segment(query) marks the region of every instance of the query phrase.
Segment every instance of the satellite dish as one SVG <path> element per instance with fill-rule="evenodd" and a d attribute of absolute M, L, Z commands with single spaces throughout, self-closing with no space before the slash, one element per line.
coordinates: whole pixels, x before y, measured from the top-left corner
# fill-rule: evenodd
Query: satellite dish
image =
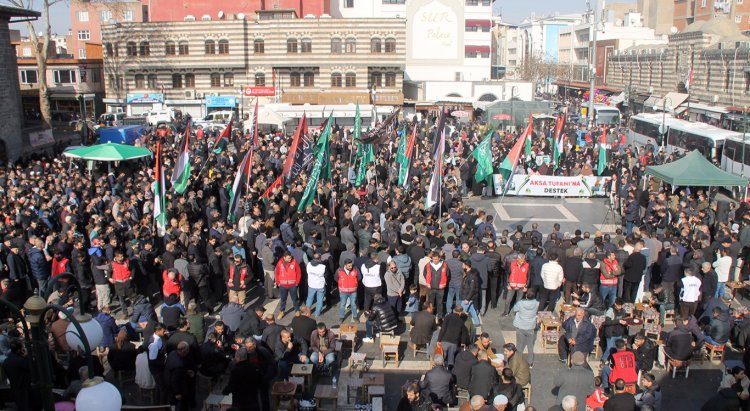
<path fill-rule="evenodd" d="M 678 27 L 672 26 L 670 31 L 672 35 L 673 34 L 679 33 L 677 32 L 680 31 L 676 28 Z"/>
<path fill-rule="evenodd" d="M 223 18 L 225 14 L 223 10 L 220 10 L 217 14 L 218 18 L 221 19 Z"/>
<path fill-rule="evenodd" d="M 236 15 L 237 19 L 242 20 L 246 19 L 245 18 L 245 14 L 243 13 L 239 13 Z"/>

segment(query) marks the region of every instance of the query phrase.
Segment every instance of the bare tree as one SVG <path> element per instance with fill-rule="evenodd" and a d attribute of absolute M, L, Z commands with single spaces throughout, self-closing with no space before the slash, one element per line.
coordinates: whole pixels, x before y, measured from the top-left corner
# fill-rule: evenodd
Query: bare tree
<path fill-rule="evenodd" d="M 31 21 L 26 22 L 30 40 L 34 50 L 39 74 L 38 79 L 40 109 L 42 121 L 45 127 L 51 128 L 51 108 L 49 94 L 49 90 L 46 77 L 48 53 L 50 44 L 51 28 L 49 14 L 50 7 L 57 3 L 64 1 L 62 0 L 41 0 L 40 5 L 34 0 L 3 0 L 14 7 L 32 10 L 40 7 L 41 17 L 38 21 L 41 26 L 41 32 L 38 34 L 34 25 Z"/>
<path fill-rule="evenodd" d="M 569 73 L 569 69 L 566 65 L 562 65 L 548 60 L 538 55 L 532 55 L 526 57 L 522 62 L 521 66 L 517 70 L 518 75 L 521 79 L 532 82 L 537 85 L 543 85 L 548 81 L 552 81 L 557 78 L 567 78 Z"/>

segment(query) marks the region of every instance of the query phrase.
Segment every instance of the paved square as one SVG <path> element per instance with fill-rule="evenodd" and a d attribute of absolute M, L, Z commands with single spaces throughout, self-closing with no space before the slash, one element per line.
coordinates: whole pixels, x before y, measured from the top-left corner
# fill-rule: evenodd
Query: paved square
<path fill-rule="evenodd" d="M 536 222 L 579 222 L 580 220 L 562 204 L 515 203 L 504 203 L 502 204 L 493 204 L 499 218 L 503 221 L 510 221 L 533 220 Z"/>

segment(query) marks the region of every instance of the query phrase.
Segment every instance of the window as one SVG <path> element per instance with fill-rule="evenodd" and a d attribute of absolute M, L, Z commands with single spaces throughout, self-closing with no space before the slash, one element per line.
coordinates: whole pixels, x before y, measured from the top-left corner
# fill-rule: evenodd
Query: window
<path fill-rule="evenodd" d="M 332 38 L 331 41 L 331 53 L 335 54 L 339 54 L 342 53 L 342 42 L 340 38 Z"/>
<path fill-rule="evenodd" d="M 36 70 L 22 70 L 18 73 L 20 73 L 20 83 L 25 84 L 36 84 L 38 81 L 38 75 Z"/>
<path fill-rule="evenodd" d="M 131 10 L 127 10 L 123 11 L 123 20 L 126 21 L 133 21 L 134 19 L 134 12 Z"/>
<path fill-rule="evenodd" d="M 396 40 L 392 38 L 390 38 L 385 40 L 385 53 L 395 53 L 396 51 Z"/>
<path fill-rule="evenodd" d="M 354 0 L 344 0 L 344 8 L 353 8 L 354 6 Z"/>
<path fill-rule="evenodd" d="M 78 17 L 78 21 L 81 22 L 88 22 L 89 20 L 89 15 L 88 11 L 78 11 L 77 15 Z"/>
<path fill-rule="evenodd" d="M 127 56 L 137 56 L 137 46 L 135 42 L 128 42 L 126 47 L 127 49 Z"/>
<path fill-rule="evenodd" d="M 701 0 L 701 7 L 704 8 L 706 7 L 707 0 Z"/>
<path fill-rule="evenodd" d="M 382 4 L 401 5 L 405 4 L 405 0 L 382 0 Z"/>
<path fill-rule="evenodd" d="M 54 70 L 53 73 L 54 79 L 54 83 L 59 84 L 69 84 L 76 83 L 76 70 Z"/>
<path fill-rule="evenodd" d="M 735 18 L 735 23 L 741 23 L 742 19 L 743 18 L 739 15 L 736 15 Z"/>
<path fill-rule="evenodd" d="M 314 79 L 314 73 L 312 72 L 307 72 L 305 73 L 304 74 L 303 81 L 304 87 L 314 87 L 315 82 Z"/>
<path fill-rule="evenodd" d="M 342 87 L 342 77 L 340 73 L 333 73 L 331 76 L 331 87 L 335 87 L 339 88 Z"/>
<path fill-rule="evenodd" d="M 111 43 L 105 43 L 105 52 L 107 56 L 112 56 L 113 54 L 113 47 Z"/>
<path fill-rule="evenodd" d="M 234 84 L 234 80 L 233 73 L 225 73 L 224 76 L 224 86 L 227 87 L 232 87 Z"/>
<path fill-rule="evenodd" d="M 215 54 L 216 52 L 215 42 L 212 40 L 207 40 L 206 39 L 204 48 L 205 50 L 205 54 Z"/>
<path fill-rule="evenodd" d="M 210 83 L 211 87 L 221 87 L 221 75 L 218 73 L 211 73 L 210 78 Z"/>
<path fill-rule="evenodd" d="M 290 86 L 293 87 L 300 87 L 301 83 L 301 78 L 300 73 L 296 72 L 292 72 L 291 74 L 290 72 Z"/>
<path fill-rule="evenodd" d="M 150 89 L 156 89 L 157 87 L 158 78 L 157 75 L 153 74 L 149 74 L 147 77 L 147 87 Z"/>
<path fill-rule="evenodd" d="M 211 16 L 207 14 L 206 14 L 202 16 L 201 20 L 204 21 L 211 21 Z"/>
<path fill-rule="evenodd" d="M 347 38 L 345 44 L 345 52 L 348 53 L 356 53 L 356 39 L 354 38 Z"/>
<path fill-rule="evenodd" d="M 265 86 L 265 77 L 264 73 L 256 73 L 255 76 L 255 86 Z"/>
<path fill-rule="evenodd" d="M 737 0 L 737 4 L 743 4 L 743 0 Z"/>
<path fill-rule="evenodd" d="M 176 50 L 175 43 L 172 41 L 166 41 L 165 44 L 165 55 L 170 56 L 176 55 Z"/>
<path fill-rule="evenodd" d="M 229 45 L 228 40 L 224 39 L 218 41 L 218 53 L 221 54 L 228 54 L 229 52 Z"/>
<path fill-rule="evenodd" d="M 100 69 L 95 69 L 91 70 L 91 82 L 96 83 L 100 83 L 101 81 L 101 73 Z"/>
<path fill-rule="evenodd" d="M 287 39 L 287 53 L 297 53 L 297 48 L 298 44 L 297 43 L 297 39 L 291 38 L 292 39 Z"/>
<path fill-rule="evenodd" d="M 24 47 L 23 50 L 22 55 L 25 57 L 30 57 L 32 56 L 31 49 L 30 47 Z"/>
<path fill-rule="evenodd" d="M 392 72 L 389 72 L 385 74 L 385 87 L 396 87 L 396 73 Z"/>
<path fill-rule="evenodd" d="M 147 41 L 145 41 L 140 43 L 139 48 L 139 52 L 141 56 L 149 56 L 150 54 L 150 43 Z"/>
<path fill-rule="evenodd" d="M 254 42 L 254 53 L 259 54 L 263 54 L 264 52 L 264 40 L 262 39 L 255 39 Z"/>
<path fill-rule="evenodd" d="M 356 74 L 354 73 L 347 73 L 345 77 L 346 87 L 356 87 Z"/>
<path fill-rule="evenodd" d="M 188 22 L 194 22 L 196 20 L 194 15 L 188 15 L 184 17 L 183 21 Z"/>
<path fill-rule="evenodd" d="M 111 19 L 112 21 L 112 12 L 109 10 L 104 10 L 100 12 L 100 21 L 105 23 L 110 21 Z"/>
<path fill-rule="evenodd" d="M 187 88 L 191 88 L 195 87 L 195 78 L 194 74 L 185 74 L 184 79 L 186 89 Z"/>
<path fill-rule="evenodd" d="M 83 49 L 79 49 L 79 59 L 86 59 L 86 50 L 85 48 Z"/>
<path fill-rule="evenodd" d="M 373 86 L 382 87 L 382 74 L 378 72 L 372 72 L 370 76 L 370 84 L 371 88 Z"/>
<path fill-rule="evenodd" d="M 189 46 L 187 42 L 188 41 L 180 41 L 178 45 L 178 49 L 179 55 L 189 55 Z"/>
<path fill-rule="evenodd" d="M 78 40 L 90 40 L 90 34 L 89 30 L 80 30 L 77 32 L 77 36 Z"/>
<path fill-rule="evenodd" d="M 382 51 L 382 42 L 380 38 L 372 38 L 371 41 L 371 53 L 381 53 Z"/>
<path fill-rule="evenodd" d="M 302 39 L 301 42 L 301 52 L 304 53 L 311 53 L 312 51 L 312 40 L 310 39 Z"/>
<path fill-rule="evenodd" d="M 178 74 L 173 74 L 172 77 L 172 88 L 175 89 L 181 89 L 183 85 L 182 82 L 182 75 Z"/>
<path fill-rule="evenodd" d="M 490 6 L 491 4 L 491 0 L 466 0 L 466 5 L 469 6 Z"/>

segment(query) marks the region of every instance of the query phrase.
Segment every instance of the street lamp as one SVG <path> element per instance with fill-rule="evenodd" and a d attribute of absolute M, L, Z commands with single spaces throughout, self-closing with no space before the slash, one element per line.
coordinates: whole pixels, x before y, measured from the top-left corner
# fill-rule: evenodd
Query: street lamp
<path fill-rule="evenodd" d="M 672 100 L 668 97 L 663 98 L 662 110 L 663 114 L 662 123 L 658 131 L 662 138 L 661 145 L 663 149 L 666 144 L 666 135 L 667 131 L 666 126 L 666 114 L 667 110 L 672 111 L 673 109 L 672 104 Z M 655 104 L 653 108 L 655 112 L 659 107 Z M 670 105 L 667 105 L 667 101 L 669 101 Z"/>
<path fill-rule="evenodd" d="M 19 321 L 23 330 L 24 340 L 30 354 L 32 391 L 41 397 L 41 401 L 44 411 L 55 411 L 52 390 L 52 376 L 53 372 L 49 354 L 47 328 L 45 322 L 50 311 L 61 313 L 70 321 L 66 334 L 66 341 L 75 349 L 81 348 L 87 357 L 89 376 L 93 376 L 95 372 L 91 346 L 97 346 L 101 341 L 103 332 L 99 323 L 86 314 L 84 305 L 80 307 L 80 311 L 76 316 L 69 312 L 66 308 L 56 304 L 47 304 L 46 299 L 36 293 L 25 301 L 22 310 L 4 298 L 0 298 L 0 305 L 8 309 L 12 316 Z M 118 393 L 116 397 L 109 395 L 94 406 L 88 406 L 77 407 L 78 411 L 109 410 L 109 406 L 119 403 L 117 410 L 121 405 L 121 397 L 115 387 L 108 383 L 102 381 L 101 384 L 109 385 L 111 389 Z M 51 280 L 44 291 L 46 297 L 56 283 L 65 280 L 81 296 L 81 286 L 71 273 L 63 273 Z"/>
<path fill-rule="evenodd" d="M 75 406 L 77 411 L 119 411 L 122 406 L 122 398 L 119 391 L 111 384 L 107 382 L 101 377 L 92 377 L 83 382 L 81 390 L 76 397 Z"/>

